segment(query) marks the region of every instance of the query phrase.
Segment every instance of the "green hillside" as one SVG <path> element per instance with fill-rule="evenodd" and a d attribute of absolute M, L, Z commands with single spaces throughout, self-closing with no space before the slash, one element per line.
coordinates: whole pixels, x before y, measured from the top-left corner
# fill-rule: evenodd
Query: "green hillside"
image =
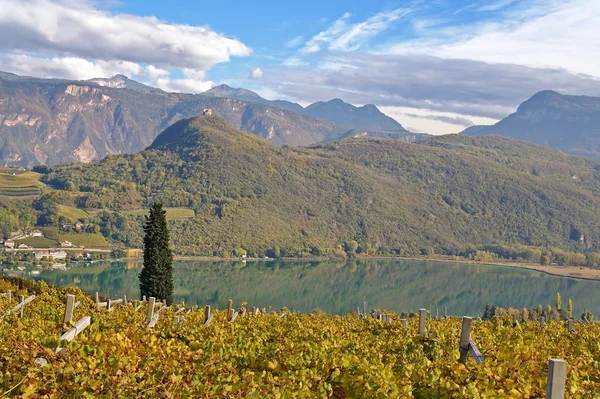
<path fill-rule="evenodd" d="M 569 156 L 549 149 L 502 137 L 492 136 L 477 138 L 454 135 L 434 138 L 417 143 L 372 139 L 352 139 L 304 148 L 274 147 L 267 141 L 237 130 L 220 118 L 206 116 L 181 121 L 164 131 L 147 150 L 137 154 L 110 156 L 97 163 L 55 167 L 41 179 L 57 190 L 50 196 L 53 201 L 85 209 L 112 209 L 92 215 L 104 237 L 138 247 L 141 243 L 140 218 L 135 211 L 161 200 L 165 206 L 194 210 L 196 217 L 170 222 L 172 240 L 178 251 L 210 255 L 229 254 L 241 248 L 254 255 L 338 254 L 344 252 L 416 254 L 442 251 L 449 252 L 476 246 L 516 244 L 579 250 L 597 249 L 600 241 L 600 164 L 594 160 Z M 69 196 L 67 190 L 78 194 Z"/>

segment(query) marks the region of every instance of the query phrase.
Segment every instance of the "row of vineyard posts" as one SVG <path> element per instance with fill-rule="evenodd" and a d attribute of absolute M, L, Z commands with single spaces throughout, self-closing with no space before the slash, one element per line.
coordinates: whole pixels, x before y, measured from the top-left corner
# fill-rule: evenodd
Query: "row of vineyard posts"
<path fill-rule="evenodd" d="M 126 296 L 118 299 L 102 301 L 96 291 L 95 298 L 96 305 L 100 308 L 106 308 L 107 312 L 111 312 L 117 309 L 117 305 L 130 306 L 137 312 L 147 303 L 145 323 L 147 329 L 153 329 L 158 322 L 161 311 L 170 307 L 163 301 L 158 301 L 153 296 L 147 299 L 144 295 L 141 300 L 128 301 Z M 549 359 L 546 392 L 546 398 L 553 399 L 563 399 L 565 394 L 567 363 L 561 359 Z M 68 294 L 65 301 L 64 324 L 70 326 L 59 338 L 60 344 L 71 341 L 91 324 L 91 316 L 85 316 L 73 324 L 73 312 L 80 303 L 73 294 Z M 478 364 L 484 362 L 484 358 L 471 336 L 471 329 L 473 318 L 464 316 L 462 320 L 460 339 L 458 346 L 460 356 L 458 361 L 466 366 L 469 357 L 472 357 Z M 233 309 L 233 302 L 230 298 L 228 302 L 226 317 L 228 322 L 233 323 L 240 316 L 255 316 L 260 314 L 269 315 L 278 313 L 269 313 L 266 309 L 242 307 L 241 314 Z M 372 310 L 368 315 L 365 301 L 362 311 L 358 307 L 357 318 L 373 318 L 383 323 L 393 323 L 392 315 Z M 23 318 L 23 309 L 35 299 L 35 294 L 27 298 L 20 295 L 15 306 L 6 313 L 0 316 L 0 320 L 13 313 L 17 313 Z M 175 325 L 180 326 L 184 321 L 185 315 L 198 310 L 197 306 L 187 308 L 182 305 L 171 305 L 179 308 L 174 312 L 175 320 Z M 427 335 L 427 322 L 428 318 L 426 309 L 419 309 L 418 334 L 423 336 Z M 209 325 L 213 319 L 211 308 L 208 304 L 204 309 L 204 325 Z M 12 303 L 12 294 L 10 290 L 0 295 Z M 574 332 L 573 320 L 569 319 L 567 323 L 568 332 Z M 44 366 L 47 362 L 44 358 L 37 358 L 34 363 Z M 56 353 L 67 350 L 59 345 L 55 348 Z M 407 326 L 409 320 L 402 318 L 400 324 Z M 539 321 L 542 328 L 546 326 L 544 318 Z M 288 313 L 282 312 L 278 314 L 281 319 Z M 513 319 L 513 326 L 518 326 L 518 321 Z M 446 309 L 444 309 L 444 318 L 448 318 Z M 436 315 L 434 320 L 440 318 Z"/>

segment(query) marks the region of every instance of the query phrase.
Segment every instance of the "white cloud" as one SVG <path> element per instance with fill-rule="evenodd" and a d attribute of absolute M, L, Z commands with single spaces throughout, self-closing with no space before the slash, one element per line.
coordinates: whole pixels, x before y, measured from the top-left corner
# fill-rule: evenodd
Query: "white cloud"
<path fill-rule="evenodd" d="M 100 77 L 109 77 L 119 73 L 169 91 L 203 92 L 215 84 L 207 79 L 206 72 L 216 64 L 229 61 L 232 56 L 248 56 L 252 51 L 243 42 L 217 33 L 207 26 L 195 26 L 167 23 L 154 17 L 143 17 L 127 14 L 110 13 L 110 8 L 101 9 L 98 0 L 0 0 L 0 69 L 24 75 L 82 80 Z M 182 74 L 183 78 L 174 77 Z"/>
<path fill-rule="evenodd" d="M 363 44 L 387 29 L 395 21 L 408 14 L 409 10 L 397 9 L 390 12 L 379 13 L 363 22 L 350 26 L 350 28 L 330 43 L 329 50 L 351 51 L 359 49 Z"/>
<path fill-rule="evenodd" d="M 252 70 L 249 75 L 250 78 L 256 80 L 260 80 L 263 76 L 263 71 L 258 67 Z"/>
<path fill-rule="evenodd" d="M 128 14 L 114 14 L 94 8 L 91 2 L 80 0 L 59 1 L 41 0 L 2 0 L 0 11 L 0 49 L 13 52 L 17 51 L 33 53 L 46 56 L 71 57 L 109 61 L 116 60 L 151 64 L 161 68 L 190 68 L 206 70 L 218 63 L 229 61 L 231 56 L 245 56 L 250 54 L 251 50 L 239 40 L 227 38 L 205 26 L 195 26 L 166 23 L 154 17 L 141 17 Z"/>
<path fill-rule="evenodd" d="M 308 63 L 300 58 L 298 57 L 290 57 L 283 61 L 282 65 L 290 67 L 303 66 L 308 65 Z"/>
<path fill-rule="evenodd" d="M 189 69 L 185 69 L 183 69 L 184 78 L 173 78 L 169 76 L 161 76 L 148 83 L 163 90 L 169 92 L 198 93 L 204 92 L 215 86 L 215 82 L 206 80 L 206 75 L 204 71 Z"/>
<path fill-rule="evenodd" d="M 397 43 L 388 47 L 384 52 L 398 54 L 423 53 L 446 58 L 470 59 L 488 62 L 517 64 L 540 68 L 561 68 L 574 72 L 600 77 L 600 1 L 578 0 L 570 0 L 559 2 L 549 1 L 532 1 L 514 4 L 512 8 L 504 11 L 501 19 L 465 26 L 458 24 L 450 28 L 447 27 L 429 30 L 428 35 L 415 40 Z M 501 6 L 506 7 L 510 4 L 509 0 L 496 2 L 480 8 L 489 11 Z"/>
<path fill-rule="evenodd" d="M 168 92 L 197 93 L 201 93 L 206 91 L 215 86 L 215 83 L 211 81 L 205 81 L 196 79 L 188 78 L 174 79 L 167 77 L 159 77 L 156 81 L 152 82 L 154 86 Z"/>
<path fill-rule="evenodd" d="M 371 39 L 388 29 L 392 23 L 410 12 L 409 10 L 403 9 L 396 9 L 392 11 L 379 13 L 362 22 L 349 25 L 348 21 L 351 17 L 351 13 L 346 13 L 332 24 L 325 30 L 321 32 L 305 43 L 305 45 L 300 51 L 304 53 L 314 53 L 319 51 L 324 47 L 330 50 L 334 50 L 349 51 L 358 49 Z"/>
<path fill-rule="evenodd" d="M 159 68 L 156 67 L 152 65 L 148 65 L 146 68 L 146 72 L 150 80 L 153 81 L 157 80 L 160 77 L 167 76 L 170 74 L 169 71 Z"/>
<path fill-rule="evenodd" d="M 449 112 L 437 111 L 425 109 L 405 107 L 384 106 L 379 108 L 382 112 L 398 121 L 405 127 L 411 126 L 412 131 L 433 134 L 444 134 L 457 133 L 474 124 L 479 125 L 487 125 L 495 123 L 498 119 Z"/>
<path fill-rule="evenodd" d="M 24 54 L 9 54 L 4 56 L 0 56 L 0 70 L 10 71 L 18 74 L 23 75 L 47 78 L 59 78 L 81 80 L 99 77 L 108 77 L 120 73 L 128 76 L 141 75 L 147 70 L 149 75 L 157 70 L 152 66 L 145 68 L 136 63 L 125 61 L 92 61 L 81 58 L 73 57 L 64 57 L 44 58 L 34 57 Z"/>
<path fill-rule="evenodd" d="M 600 80 L 558 69 L 546 69 L 507 64 L 492 64 L 479 61 L 450 59 L 420 55 L 398 55 L 351 52 L 312 55 L 306 58 L 311 64 L 270 70 L 263 80 L 281 95 L 303 103 L 335 98 L 339 98 L 354 104 L 373 103 L 403 124 L 431 134 L 456 133 L 473 124 L 491 124 L 515 111 L 519 104 L 541 90 L 552 89 L 567 94 L 600 95 Z"/>
<path fill-rule="evenodd" d="M 285 43 L 285 47 L 290 48 L 296 48 L 301 45 L 304 41 L 304 36 L 296 36 Z"/>
<path fill-rule="evenodd" d="M 348 26 L 347 21 L 351 15 L 350 13 L 345 13 L 341 18 L 337 20 L 326 30 L 321 32 L 305 43 L 305 46 L 301 50 L 302 52 L 307 53 L 312 53 L 317 52 L 321 50 L 321 45 L 329 43 L 334 40 L 342 34 L 346 30 Z"/>
<path fill-rule="evenodd" d="M 500 0 L 496 1 L 486 1 L 478 3 L 478 6 L 474 9 L 477 11 L 484 12 L 488 12 L 497 11 L 505 8 L 515 3 L 520 0 Z"/>

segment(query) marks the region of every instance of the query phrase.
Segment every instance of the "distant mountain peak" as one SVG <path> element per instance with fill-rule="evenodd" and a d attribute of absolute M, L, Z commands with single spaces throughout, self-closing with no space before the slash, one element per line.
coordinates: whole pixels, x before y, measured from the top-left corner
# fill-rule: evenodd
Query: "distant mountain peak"
<path fill-rule="evenodd" d="M 338 98 L 335 98 L 326 102 L 317 102 L 310 105 L 304 110 L 305 114 L 318 118 L 325 119 L 340 125 L 356 129 L 364 129 L 372 131 L 400 131 L 405 132 L 407 131 L 402 125 L 392 118 L 384 114 L 374 105 L 368 104 L 361 107 L 357 107 Z"/>
<path fill-rule="evenodd" d="M 256 93 L 250 90 L 242 88 L 234 88 L 225 84 L 221 84 L 210 89 L 201 94 L 206 95 L 220 97 L 230 97 L 239 99 L 243 101 L 249 99 L 251 100 L 256 99 L 265 100 Z"/>
<path fill-rule="evenodd" d="M 520 139 L 547 146 L 577 155 L 590 156 L 600 158 L 600 98 L 587 96 L 564 95 L 552 90 L 544 90 L 535 94 L 530 98 L 519 105 L 516 112 L 512 114 L 492 126 L 474 126 L 467 129 L 462 133 L 473 136 L 490 135 L 496 134 Z"/>

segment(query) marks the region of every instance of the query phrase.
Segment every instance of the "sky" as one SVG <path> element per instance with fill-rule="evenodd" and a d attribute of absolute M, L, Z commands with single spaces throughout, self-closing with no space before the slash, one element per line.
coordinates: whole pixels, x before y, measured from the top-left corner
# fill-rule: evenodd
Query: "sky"
<path fill-rule="evenodd" d="M 220 83 L 250 89 L 269 99 L 286 99 L 305 105 L 318 101 L 340 98 L 355 105 L 374 104 L 409 130 L 434 134 L 456 133 L 474 124 L 491 124 L 515 111 L 519 104 L 541 90 L 551 89 L 566 94 L 600 96 L 600 0 L 500 0 L 324 1 L 304 0 L 300 2 L 261 0 L 252 1 L 154 0 L 0 0 L 0 70 L 31 76 L 82 79 L 113 76 L 118 73 L 167 91 L 201 93 Z"/>

